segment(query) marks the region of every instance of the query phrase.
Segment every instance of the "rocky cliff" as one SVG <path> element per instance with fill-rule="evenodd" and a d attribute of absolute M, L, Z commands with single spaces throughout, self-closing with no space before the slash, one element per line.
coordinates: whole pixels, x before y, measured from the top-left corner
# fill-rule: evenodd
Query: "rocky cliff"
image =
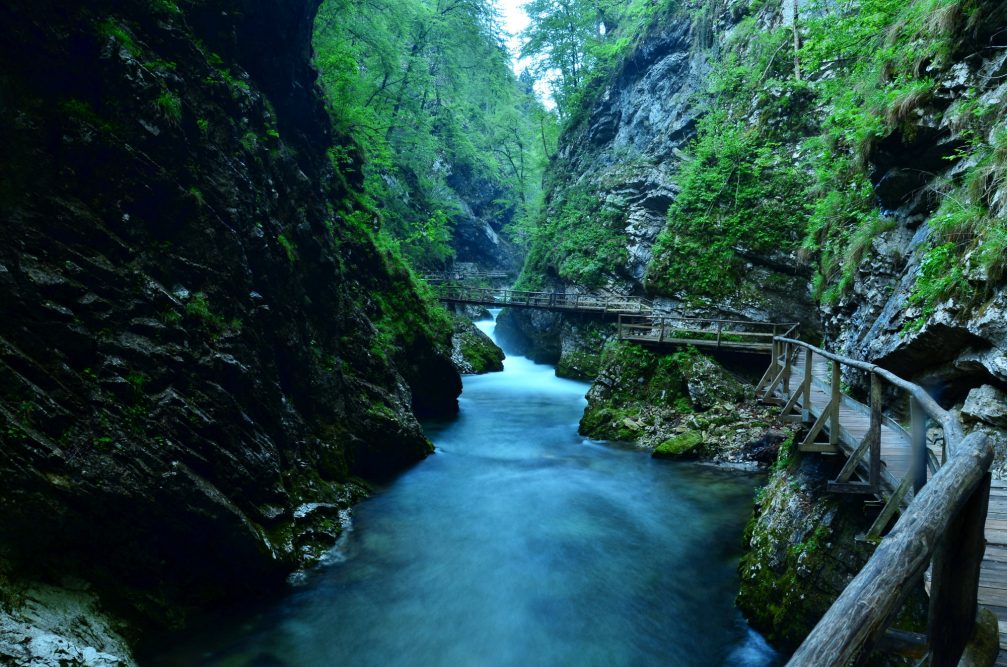
<path fill-rule="evenodd" d="M 412 412 L 446 413 L 454 410 L 461 383 L 450 362 L 450 322 L 431 313 L 396 256 L 376 245 L 362 215 L 353 215 L 358 174 L 352 162 L 334 170 L 325 151 L 344 140 L 332 136 L 310 63 L 310 35 L 317 0 L 284 0 L 266 5 L 239 0 L 95 2 L 79 5 L 15 0 L 0 7 L 0 144 L 0 208 L 5 242 L 0 249 L 0 477 L 0 576 L 4 583 L 3 612 L 15 612 L 14 626 L 34 623 L 19 583 L 31 578 L 88 590 L 128 622 L 125 633 L 178 623 L 190 608 L 264 591 L 320 556 L 340 532 L 348 504 L 362 491 L 354 479 L 386 476 L 432 451 Z M 15 634 L 0 634 L 2 660 L 28 662 L 33 648 Z M 77 633 L 68 642 L 88 651 L 87 633 Z"/>
<path fill-rule="evenodd" d="M 573 291 L 585 289 L 645 293 L 678 313 L 801 322 L 805 338 L 845 354 L 879 364 L 924 385 L 948 408 L 960 409 L 969 426 L 990 430 L 998 450 L 996 475 L 1007 469 L 1007 375 L 1007 260 L 1007 130 L 1005 124 L 1007 5 L 993 0 L 927 0 L 837 4 L 731 1 L 676 3 L 639 36 L 597 95 L 590 95 L 569 124 L 548 176 L 546 211 L 520 280 L 528 287 Z M 788 615 L 813 623 L 848 575 L 809 557 L 817 549 L 830 558 L 857 551 L 851 543 L 856 518 L 846 517 L 817 492 L 823 472 L 803 466 L 777 471 L 760 504 L 742 576 L 752 578 L 741 600 L 760 628 L 784 644 L 797 642 L 810 625 L 786 627 Z M 546 361 L 592 351 L 578 344 L 577 322 L 553 316 L 512 313 L 500 319 L 508 333 Z M 595 397 L 632 380 L 611 363 L 601 367 Z M 608 410 L 605 428 L 625 438 L 641 420 Z M 801 527 L 824 518 L 823 536 L 804 534 Z M 855 393 L 866 389 L 864 377 L 843 378 Z M 774 583 L 781 575 L 792 579 L 790 591 Z M 826 591 L 813 580 L 828 569 Z"/>

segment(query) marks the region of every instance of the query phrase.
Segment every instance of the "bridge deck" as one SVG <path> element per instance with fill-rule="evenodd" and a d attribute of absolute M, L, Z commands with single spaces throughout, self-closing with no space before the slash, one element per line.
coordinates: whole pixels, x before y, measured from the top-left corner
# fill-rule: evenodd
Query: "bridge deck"
<path fill-rule="evenodd" d="M 980 576 L 979 603 L 994 612 L 999 620 L 1000 652 L 995 665 L 1007 667 L 1007 480 L 993 480 L 986 526 L 987 545 Z M 881 429 L 882 484 L 890 494 L 910 470 L 911 445 L 908 435 L 900 426 L 887 419 Z M 844 394 L 840 410 L 840 446 L 848 456 L 854 451 L 866 435 L 870 425 L 870 408 Z M 811 404 L 810 411 L 812 418 L 817 418 L 830 400 L 831 371 L 827 361 L 816 356 L 812 366 Z M 794 391 L 805 374 L 803 354 L 794 362 L 790 385 Z M 940 451 L 931 446 L 931 451 L 940 459 Z"/>

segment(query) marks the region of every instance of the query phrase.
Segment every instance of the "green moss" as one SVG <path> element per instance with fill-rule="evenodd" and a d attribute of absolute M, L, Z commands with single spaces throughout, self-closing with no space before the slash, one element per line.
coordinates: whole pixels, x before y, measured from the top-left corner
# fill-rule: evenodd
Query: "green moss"
<path fill-rule="evenodd" d="M 116 40 L 131 56 L 136 57 L 140 56 L 141 50 L 130 31 L 122 24 L 113 18 L 107 18 L 98 25 L 99 34 Z"/>
<path fill-rule="evenodd" d="M 297 259 L 296 245 L 284 234 L 282 233 L 278 235 L 277 240 L 283 249 L 289 261 L 293 264 Z"/>
<path fill-rule="evenodd" d="M 182 120 L 182 104 L 180 98 L 170 91 L 165 90 L 155 100 L 155 105 L 165 119 L 177 124 Z"/>
<path fill-rule="evenodd" d="M 537 277 L 552 273 L 568 283 L 599 288 L 612 276 L 618 274 L 628 261 L 625 233 L 625 203 L 615 198 L 601 199 L 596 193 L 584 188 L 571 188 L 561 194 L 557 199 L 542 215 L 534 242 L 517 285 L 518 289 L 535 289 L 542 286 Z"/>
<path fill-rule="evenodd" d="M 680 413 L 693 412 L 688 398 L 687 373 L 699 353 L 694 350 L 681 351 L 668 355 L 658 354 L 634 343 L 614 342 L 605 346 L 602 356 L 599 378 L 588 395 L 588 404 L 580 423 L 580 432 L 591 437 L 615 440 L 636 440 L 642 429 L 638 421 L 646 410 L 654 406 L 674 410 Z"/>
<path fill-rule="evenodd" d="M 556 367 L 556 376 L 580 380 L 592 381 L 597 377 L 601 366 L 602 354 L 578 350 L 563 353 Z"/>
<path fill-rule="evenodd" d="M 745 251 L 768 252 L 792 250 L 805 225 L 809 210 L 806 174 L 785 157 L 779 142 L 748 128 L 745 120 L 732 118 L 724 109 L 709 114 L 700 121 L 699 134 L 692 147 L 694 157 L 682 166 L 679 178 L 682 189 L 668 213 L 668 224 L 656 240 L 646 278 L 648 289 L 661 293 L 721 297 L 735 291 L 744 272 Z"/>
<path fill-rule="evenodd" d="M 662 443 L 654 450 L 652 455 L 656 458 L 683 458 L 695 454 L 697 449 L 701 447 L 703 443 L 702 433 L 694 431 L 687 431 L 687 432 L 669 439 Z"/>
<path fill-rule="evenodd" d="M 455 331 L 460 343 L 460 351 L 465 361 L 472 367 L 472 372 L 479 374 L 503 370 L 504 352 L 487 337 L 480 332 L 465 318 L 457 317 L 455 323 Z"/>

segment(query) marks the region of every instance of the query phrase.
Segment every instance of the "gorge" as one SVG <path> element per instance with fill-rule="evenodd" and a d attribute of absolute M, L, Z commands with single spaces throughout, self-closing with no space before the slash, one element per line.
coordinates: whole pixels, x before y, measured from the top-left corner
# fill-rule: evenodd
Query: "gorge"
<path fill-rule="evenodd" d="M 562 298 L 637 298 L 664 318 L 790 325 L 802 341 L 885 370 L 920 386 L 970 432 L 988 434 L 995 481 L 1007 471 L 1007 5 L 990 0 L 528 0 L 521 73 L 514 75 L 494 4 L 485 0 L 102 0 L 72 7 L 46 0 L 10 0 L 0 7 L 0 210 L 5 239 L 0 257 L 0 664 L 20 665 L 241 664 L 780 664 L 801 642 L 879 547 L 862 539 L 888 498 L 830 493 L 844 458 L 800 450 L 813 419 L 792 419 L 754 391 L 770 357 L 620 340 L 617 316 L 510 308 L 498 314 L 492 341 L 481 306 L 437 303 L 445 285 L 512 287 Z M 895 627 L 919 636 L 927 630 L 928 585 L 920 577 L 909 587 Z M 852 400 L 870 405 L 871 373 L 848 369 L 832 383 Z M 888 391 L 885 418 L 910 430 L 910 403 Z M 934 419 L 922 423 L 927 446 L 937 451 L 949 436 Z M 906 664 L 905 658 L 876 652 L 872 664 Z"/>

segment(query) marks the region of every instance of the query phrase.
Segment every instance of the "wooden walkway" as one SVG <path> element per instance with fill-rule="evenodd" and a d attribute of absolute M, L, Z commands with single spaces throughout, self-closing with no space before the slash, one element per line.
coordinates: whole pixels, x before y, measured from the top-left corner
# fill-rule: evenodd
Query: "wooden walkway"
<path fill-rule="evenodd" d="M 829 443 L 818 443 L 814 433 L 801 446 L 802 451 L 845 454 L 851 477 L 858 476 L 867 481 L 849 483 L 849 479 L 838 479 L 830 485 L 835 490 L 873 495 L 888 503 L 872 530 L 874 538 L 878 538 L 896 512 L 904 510 L 912 500 L 914 485 L 910 483 L 923 465 L 920 453 L 914 454 L 912 430 L 926 438 L 926 419 L 917 408 L 909 431 L 896 421 L 882 416 L 879 429 L 880 469 L 875 488 L 870 485 L 870 465 L 863 447 L 872 428 L 872 408 L 840 392 L 838 409 L 833 420 L 832 364 L 827 359 L 799 351 L 790 361 L 786 382 L 783 377 L 764 397 L 764 401 L 784 405 L 787 419 L 822 425 L 818 437 L 825 436 Z M 992 482 L 985 532 L 987 543 L 981 567 L 978 594 L 979 604 L 993 611 L 999 620 L 1000 652 L 996 664 L 1007 667 L 1007 481 Z M 930 479 L 945 459 L 942 442 L 926 442 L 925 476 Z M 811 373 L 807 373 L 807 361 L 811 358 Z M 802 381 L 810 376 L 809 387 Z"/>
<path fill-rule="evenodd" d="M 985 534 L 987 541 L 986 550 L 980 575 L 979 599 L 981 604 L 995 613 L 998 619 L 1000 636 L 1000 653 L 995 664 L 1007 667 L 1007 480 L 994 480 L 991 487 Z"/>
<path fill-rule="evenodd" d="M 649 300 L 633 296 L 584 293 L 571 293 L 532 291 L 468 286 L 448 283 L 431 285 L 438 299 L 443 302 L 494 307 L 526 308 L 564 312 L 606 315 L 616 317 L 623 314 L 653 314 L 655 309 Z"/>
<path fill-rule="evenodd" d="M 640 297 L 608 294 L 543 292 L 469 286 L 454 284 L 433 284 L 433 288 L 439 300 L 448 303 L 556 311 L 618 318 L 617 339 L 652 346 L 693 346 L 709 349 L 768 354 L 773 350 L 773 339 L 776 335 L 793 333 L 797 325 L 793 323 L 766 323 L 750 321 L 679 317 L 657 312 L 652 302 Z"/>

